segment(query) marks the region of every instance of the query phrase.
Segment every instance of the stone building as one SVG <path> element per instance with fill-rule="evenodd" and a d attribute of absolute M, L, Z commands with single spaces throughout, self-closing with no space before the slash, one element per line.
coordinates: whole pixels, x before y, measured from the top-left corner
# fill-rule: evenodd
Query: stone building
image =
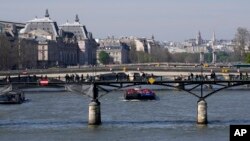
<path fill-rule="evenodd" d="M 49 16 L 48 10 L 46 10 L 45 17 L 43 18 L 36 18 L 27 22 L 25 26 L 19 33 L 19 38 L 38 41 L 37 42 L 37 62 L 38 68 L 44 68 L 56 66 L 61 66 L 78 65 L 79 63 L 79 58 L 78 54 L 79 52 L 79 48 L 74 36 L 70 33 L 65 33 L 61 35 L 59 33 L 59 29 L 56 22 L 52 20 Z"/>
<path fill-rule="evenodd" d="M 66 22 L 66 23 L 59 26 L 60 30 L 61 30 L 61 34 L 66 33 L 72 33 L 76 39 L 79 47 L 79 64 L 82 65 L 94 65 L 96 62 L 96 54 L 97 44 L 92 36 L 92 33 L 87 31 L 86 26 L 80 23 L 78 16 L 79 15 L 76 15 L 74 23 L 72 23 Z"/>
<path fill-rule="evenodd" d="M 129 46 L 131 47 L 134 46 L 136 51 L 139 51 L 144 52 L 150 54 L 152 52 L 152 48 L 157 47 L 155 46 L 159 46 L 159 42 L 158 44 L 154 39 L 154 36 L 151 36 L 153 37 L 149 39 L 145 38 L 129 37 L 123 37 L 119 39 L 121 41 L 119 42 L 125 43 Z"/>
<path fill-rule="evenodd" d="M 109 39 L 100 40 L 99 42 L 99 46 L 97 50 L 97 61 L 99 64 L 99 54 L 101 51 L 105 51 L 106 52 L 110 55 L 111 59 L 111 63 L 118 64 L 125 64 L 129 62 L 129 46 L 124 43 L 120 42 L 118 39 L 108 38 Z"/>
<path fill-rule="evenodd" d="M 135 38 L 134 40 L 136 48 L 136 51 L 140 51 L 148 53 L 148 45 L 147 47 L 148 44 L 146 38 Z"/>
<path fill-rule="evenodd" d="M 48 40 L 52 40 L 56 41 L 57 37 L 59 37 L 58 32 L 59 29 L 56 22 L 52 20 L 51 19 L 49 16 L 48 10 L 46 10 L 45 17 L 43 18 L 36 18 L 27 22 L 25 26 L 20 32 L 20 37 L 23 38 L 31 38 L 42 37 Z"/>
<path fill-rule="evenodd" d="M 18 33 L 23 27 L 24 29 L 25 24 L 23 23 L 12 22 L 6 21 L 0 21 L 0 33 L 4 34 L 2 33 L 4 33 L 8 36 L 14 38 L 18 37 Z"/>
<path fill-rule="evenodd" d="M 40 39 L 38 39 L 38 60 L 37 60 L 39 68 L 45 68 L 55 66 L 62 66 L 60 67 L 73 66 L 78 64 L 79 57 L 78 59 L 78 53 L 79 49 L 77 44 L 73 43 L 65 43 L 65 42 L 61 40 L 57 40 L 56 42 L 51 40 L 46 40 L 42 38 Z"/>

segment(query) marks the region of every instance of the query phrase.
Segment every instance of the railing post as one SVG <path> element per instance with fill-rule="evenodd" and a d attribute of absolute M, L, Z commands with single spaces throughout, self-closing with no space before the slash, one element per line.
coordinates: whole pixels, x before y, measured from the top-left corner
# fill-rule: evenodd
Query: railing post
<path fill-rule="evenodd" d="M 100 125 L 101 123 L 101 105 L 98 99 L 98 89 L 95 83 L 91 84 L 94 85 L 93 88 L 93 98 L 89 105 L 89 115 L 88 124 L 91 125 Z"/>

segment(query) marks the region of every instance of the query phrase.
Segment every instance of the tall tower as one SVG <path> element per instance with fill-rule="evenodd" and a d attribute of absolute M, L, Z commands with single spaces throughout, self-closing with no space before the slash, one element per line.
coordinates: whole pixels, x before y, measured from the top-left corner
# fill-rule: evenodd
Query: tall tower
<path fill-rule="evenodd" d="M 211 42 L 212 46 L 212 51 L 213 49 L 212 58 L 213 59 L 212 62 L 214 65 L 217 61 L 217 54 L 215 46 L 216 46 L 216 41 L 215 32 L 213 32 L 212 41 L 211 39 L 212 44 Z"/>
<path fill-rule="evenodd" d="M 202 44 L 202 39 L 200 31 L 198 31 L 198 34 L 196 38 L 196 45 L 198 45 L 198 46 Z"/>
<path fill-rule="evenodd" d="M 200 31 L 198 31 L 198 33 L 196 37 L 196 45 L 198 46 L 202 45 L 202 39 Z M 204 49 L 201 47 L 199 47 L 200 53 L 200 62 L 201 64 L 204 63 Z"/>

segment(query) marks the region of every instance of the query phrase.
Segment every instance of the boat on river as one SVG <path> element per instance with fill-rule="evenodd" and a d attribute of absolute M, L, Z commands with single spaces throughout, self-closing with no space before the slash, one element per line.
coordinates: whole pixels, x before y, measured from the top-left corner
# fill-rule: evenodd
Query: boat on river
<path fill-rule="evenodd" d="M 124 98 L 127 100 L 154 100 L 156 99 L 156 95 L 155 94 L 152 90 L 144 88 L 143 89 L 141 88 L 131 88 L 133 89 L 128 89 L 125 91 Z"/>
<path fill-rule="evenodd" d="M 25 96 L 23 91 L 10 91 L 8 92 L 7 92 L 0 94 L 0 104 L 20 104 L 24 102 L 25 100 Z"/>

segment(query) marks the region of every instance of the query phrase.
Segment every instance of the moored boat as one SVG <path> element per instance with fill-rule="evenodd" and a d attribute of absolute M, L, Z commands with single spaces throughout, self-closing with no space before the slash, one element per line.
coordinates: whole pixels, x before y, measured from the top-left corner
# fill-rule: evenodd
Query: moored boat
<path fill-rule="evenodd" d="M 24 102 L 25 100 L 25 96 L 23 92 L 21 91 L 11 91 L 4 93 L 0 95 L 0 104 L 20 104 Z"/>
<path fill-rule="evenodd" d="M 127 100 L 152 100 L 156 99 L 156 95 L 155 94 L 152 90 L 144 88 L 145 89 L 137 88 L 133 88 L 131 89 L 127 89 L 124 95 L 124 98 Z"/>

